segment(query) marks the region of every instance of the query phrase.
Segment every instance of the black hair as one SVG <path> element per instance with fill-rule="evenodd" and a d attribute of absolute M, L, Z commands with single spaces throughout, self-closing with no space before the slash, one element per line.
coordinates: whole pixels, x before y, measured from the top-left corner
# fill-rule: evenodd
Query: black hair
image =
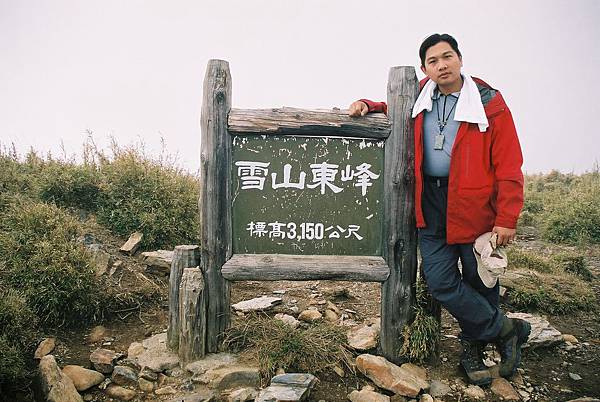
<path fill-rule="evenodd" d="M 425 62 L 426 51 L 431 47 L 441 42 L 447 42 L 451 47 L 455 51 L 459 57 L 462 57 L 461 53 L 458 47 L 458 44 L 455 38 L 448 34 L 440 34 L 436 33 L 431 35 L 424 40 L 421 45 L 419 49 L 419 54 L 421 61 L 421 65 L 424 66 Z"/>

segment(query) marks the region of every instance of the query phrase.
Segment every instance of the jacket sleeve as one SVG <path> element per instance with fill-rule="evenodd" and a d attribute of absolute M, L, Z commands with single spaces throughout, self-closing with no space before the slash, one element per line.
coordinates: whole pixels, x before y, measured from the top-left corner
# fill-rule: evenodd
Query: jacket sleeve
<path fill-rule="evenodd" d="M 516 228 L 519 215 L 523 205 L 523 192 L 524 180 L 521 168 L 523 161 L 521 149 L 511 112 L 508 107 L 495 117 L 492 132 L 492 147 L 491 154 L 497 189 L 496 207 L 497 213 L 494 225 L 507 228 Z"/>
<path fill-rule="evenodd" d="M 359 99 L 359 101 L 361 101 L 368 105 L 368 113 L 380 112 L 385 113 L 387 116 L 387 104 L 384 102 L 375 102 L 368 99 Z"/>

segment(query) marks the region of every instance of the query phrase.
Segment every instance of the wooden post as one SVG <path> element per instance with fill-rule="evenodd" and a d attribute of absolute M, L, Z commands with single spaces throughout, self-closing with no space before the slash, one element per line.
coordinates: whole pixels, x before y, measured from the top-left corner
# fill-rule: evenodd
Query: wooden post
<path fill-rule="evenodd" d="M 173 255 L 169 280 L 169 323 L 167 333 L 168 346 L 176 352 L 178 349 L 180 324 L 179 317 L 179 293 L 181 278 L 185 268 L 199 266 L 199 247 L 194 245 L 181 245 L 175 247 Z"/>
<path fill-rule="evenodd" d="M 199 201 L 201 222 L 201 260 L 200 265 L 205 281 L 205 297 L 207 297 L 206 316 L 206 347 L 208 353 L 217 352 L 221 336 L 230 324 L 230 285 L 221 274 L 222 265 L 232 256 L 231 201 L 230 169 L 231 165 L 231 138 L 227 130 L 228 114 L 231 108 L 231 80 L 228 62 L 221 60 L 209 60 L 203 86 L 203 98 L 201 116 L 201 138 L 200 197 Z"/>
<path fill-rule="evenodd" d="M 204 282 L 202 274 L 198 266 L 194 268 L 185 268 L 181 280 L 179 296 L 179 320 L 180 324 L 179 339 L 179 355 L 182 367 L 187 363 L 202 357 L 206 354 L 205 342 L 206 338 L 206 299 L 204 296 Z"/>
<path fill-rule="evenodd" d="M 384 203 L 384 250 L 383 255 L 390 269 L 389 278 L 382 284 L 381 307 L 381 329 L 380 336 L 382 353 L 389 361 L 400 363 L 399 354 L 402 344 L 402 331 L 405 325 L 410 323 L 414 316 L 413 307 L 415 303 L 415 283 L 417 267 L 416 247 L 417 243 L 414 208 L 414 127 L 410 112 L 418 94 L 418 81 L 413 67 L 391 67 L 388 80 L 388 117 L 392 125 L 390 135 L 385 144 Z"/>

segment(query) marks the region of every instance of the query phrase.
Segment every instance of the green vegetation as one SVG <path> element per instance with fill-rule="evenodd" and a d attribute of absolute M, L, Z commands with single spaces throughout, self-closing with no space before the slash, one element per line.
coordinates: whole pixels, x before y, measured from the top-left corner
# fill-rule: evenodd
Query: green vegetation
<path fill-rule="evenodd" d="M 406 358 L 413 362 L 421 363 L 431 356 L 436 352 L 436 347 L 439 343 L 440 337 L 440 331 L 439 324 L 436 318 L 430 314 L 428 307 L 429 299 L 425 282 L 419 276 L 416 286 L 416 294 L 415 315 L 414 320 L 411 324 L 404 327 L 403 332 L 403 344 L 399 355 Z"/>
<path fill-rule="evenodd" d="M 263 314 L 249 316 L 234 323 L 226 335 L 224 342 L 224 347 L 235 352 L 249 352 L 258 363 L 262 379 L 266 384 L 279 368 L 289 372 L 308 372 L 316 374 L 337 365 L 344 366 L 351 370 L 351 354 L 346 348 L 346 337 L 344 329 L 324 322 L 312 324 L 306 329 L 301 328 L 295 329 L 280 321 Z"/>
<path fill-rule="evenodd" d="M 526 177 L 525 194 L 525 202 L 521 218 L 521 224 L 539 226 L 543 237 L 552 242 L 570 244 L 593 243 L 600 244 L 600 180 L 600 172 L 597 168 L 595 171 L 581 175 L 563 174 L 556 171 L 546 175 L 535 175 Z"/>

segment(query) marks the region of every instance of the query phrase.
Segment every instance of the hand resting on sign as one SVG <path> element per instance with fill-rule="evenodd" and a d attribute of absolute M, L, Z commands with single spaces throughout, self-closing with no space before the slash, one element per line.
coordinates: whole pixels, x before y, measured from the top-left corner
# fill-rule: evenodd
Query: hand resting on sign
<path fill-rule="evenodd" d="M 349 110 L 349 116 L 353 117 L 357 117 L 364 116 L 368 113 L 368 107 L 365 102 L 361 101 L 355 101 L 350 105 Z"/>

